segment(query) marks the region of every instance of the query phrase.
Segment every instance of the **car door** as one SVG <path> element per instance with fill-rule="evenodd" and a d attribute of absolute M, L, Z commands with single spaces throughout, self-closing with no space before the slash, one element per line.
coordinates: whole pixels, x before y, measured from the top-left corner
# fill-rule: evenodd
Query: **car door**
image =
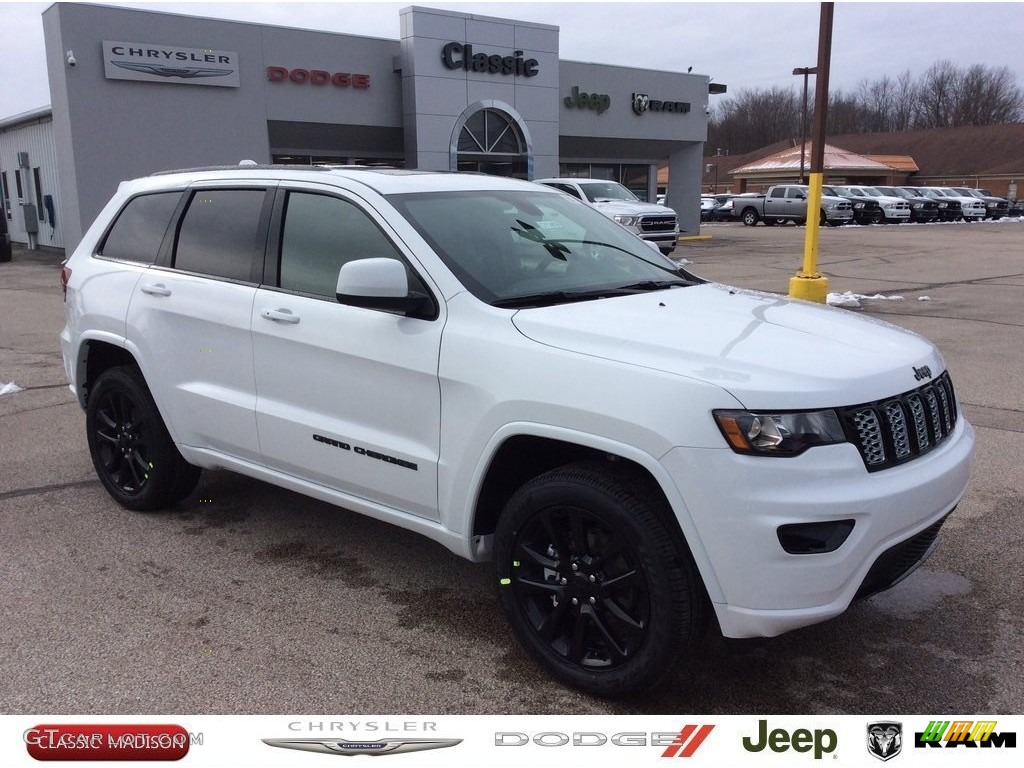
<path fill-rule="evenodd" d="M 786 196 L 785 200 L 787 216 L 799 220 L 803 220 L 807 218 L 807 192 L 799 187 L 786 187 Z"/>
<path fill-rule="evenodd" d="M 168 233 L 159 260 L 138 279 L 128 312 L 126 336 L 144 362 L 143 373 L 175 441 L 189 446 L 213 450 L 257 462 L 261 459 L 255 420 L 255 385 L 251 331 L 252 307 L 262 267 L 266 233 L 273 200 L 272 183 L 241 184 L 224 182 L 190 187 L 181 200 L 174 230 Z"/>
<path fill-rule="evenodd" d="M 339 269 L 347 261 L 372 257 L 394 258 L 406 264 L 411 286 L 437 296 L 410 266 L 404 247 L 383 218 L 361 199 L 330 186 L 281 184 L 275 209 L 264 284 L 257 291 L 252 317 L 257 392 L 256 417 L 265 464 L 273 469 L 425 518 L 437 519 L 437 479 L 440 419 L 439 354 L 443 317 L 420 319 L 389 312 L 339 304 L 335 294 Z"/>

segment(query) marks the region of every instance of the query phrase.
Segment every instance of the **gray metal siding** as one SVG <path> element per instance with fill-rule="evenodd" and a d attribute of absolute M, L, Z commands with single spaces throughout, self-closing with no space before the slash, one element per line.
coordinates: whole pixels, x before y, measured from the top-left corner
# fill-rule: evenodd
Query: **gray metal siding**
<path fill-rule="evenodd" d="M 40 171 L 41 195 L 53 195 L 56 214 L 56 226 L 52 227 L 50 222 L 40 220 L 37 241 L 39 245 L 61 247 L 65 246 L 62 230 L 63 214 L 52 120 L 47 118 L 0 131 L 0 169 L 6 174 L 11 198 L 10 203 L 11 217 L 8 222 L 12 240 L 24 243 L 28 238 L 20 209 L 20 203 L 37 204 L 32 169 L 38 167 Z M 14 172 L 18 169 L 17 153 L 23 151 L 29 154 L 29 169 L 22 169 L 23 197 L 18 198 Z M 40 218 L 46 213 L 41 211 Z"/>

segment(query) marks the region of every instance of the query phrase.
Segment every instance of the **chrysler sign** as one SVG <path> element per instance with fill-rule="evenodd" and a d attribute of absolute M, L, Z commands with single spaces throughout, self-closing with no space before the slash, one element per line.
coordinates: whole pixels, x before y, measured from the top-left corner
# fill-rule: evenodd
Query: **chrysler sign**
<path fill-rule="evenodd" d="M 209 49 L 186 48 L 161 44 L 111 41 L 103 40 L 104 73 L 106 78 L 150 82 L 230 87 L 239 87 L 238 53 Z"/>

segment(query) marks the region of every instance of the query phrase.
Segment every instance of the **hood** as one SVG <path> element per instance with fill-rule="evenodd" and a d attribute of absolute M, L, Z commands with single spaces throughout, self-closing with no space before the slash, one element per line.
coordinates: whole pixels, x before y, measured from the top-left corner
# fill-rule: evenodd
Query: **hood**
<path fill-rule="evenodd" d="M 592 206 L 609 216 L 618 215 L 667 215 L 676 216 L 676 212 L 668 207 L 655 204 L 636 201 L 610 201 L 608 202 L 592 202 Z"/>
<path fill-rule="evenodd" d="M 769 294 L 709 283 L 702 285 L 518 311 L 513 318 L 514 325 L 525 336 L 541 344 L 638 367 L 662 371 L 720 386 L 749 408 L 795 409 L 849 406 L 901 393 L 921 385 L 913 368 L 927 365 L 935 376 L 945 369 L 941 356 L 930 342 L 907 330 L 853 312 Z"/>
<path fill-rule="evenodd" d="M 832 205 L 849 202 L 849 199 L 838 196 L 828 195 L 823 194 L 821 197 L 821 202 L 827 205 L 831 204 Z"/>

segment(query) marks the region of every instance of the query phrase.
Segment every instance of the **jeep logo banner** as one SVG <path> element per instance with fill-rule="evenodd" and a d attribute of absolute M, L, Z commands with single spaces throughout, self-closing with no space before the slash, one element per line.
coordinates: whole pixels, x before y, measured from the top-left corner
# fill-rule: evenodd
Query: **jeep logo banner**
<path fill-rule="evenodd" d="M 227 87 L 240 87 L 238 52 L 217 50 L 210 48 L 195 49 L 162 44 L 113 41 L 103 40 L 104 78 L 161 83 Z"/>
<path fill-rule="evenodd" d="M 563 102 L 566 108 L 588 109 L 595 110 L 597 114 L 601 114 L 609 108 L 611 102 L 610 95 L 606 94 L 602 94 L 581 92 L 578 86 L 573 86 L 570 96 L 564 97 Z"/>

